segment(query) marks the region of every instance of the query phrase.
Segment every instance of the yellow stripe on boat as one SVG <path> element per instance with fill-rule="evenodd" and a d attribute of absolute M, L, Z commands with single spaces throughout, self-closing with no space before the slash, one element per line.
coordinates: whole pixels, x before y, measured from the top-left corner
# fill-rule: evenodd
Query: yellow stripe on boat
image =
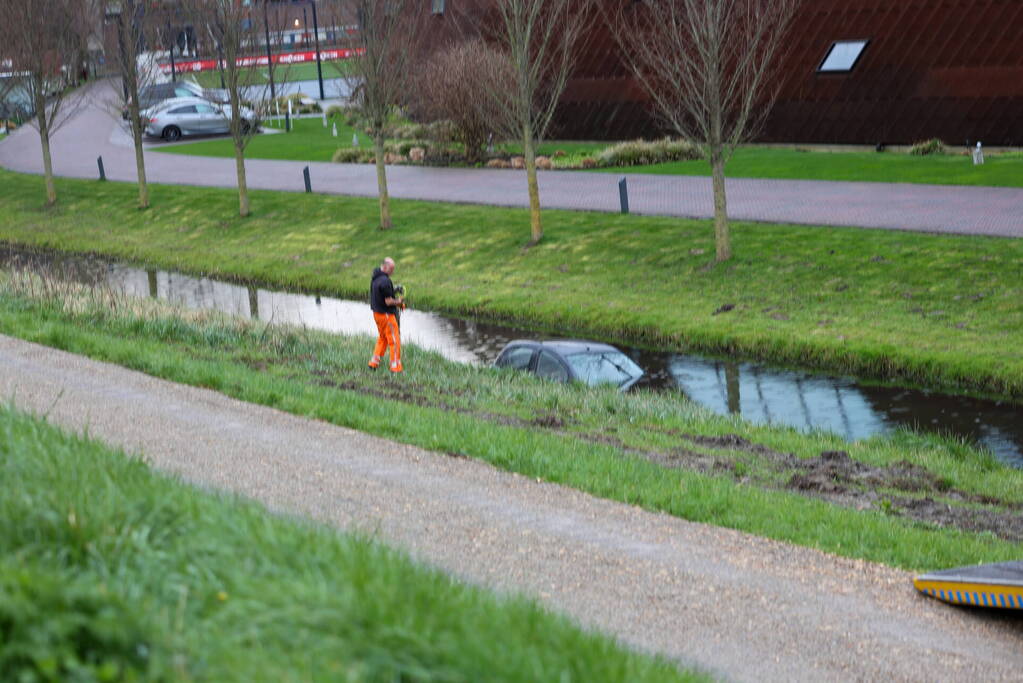
<path fill-rule="evenodd" d="M 1023 562 L 1008 562 L 934 572 L 914 579 L 914 586 L 922 593 L 951 604 L 1006 609 L 1023 609 Z"/>
<path fill-rule="evenodd" d="M 927 581 L 917 578 L 913 581 L 917 590 L 931 597 L 953 604 L 1012 609 L 1023 609 L 1023 589 L 1007 586 L 999 586 L 988 584 L 984 584 L 938 581 Z"/>

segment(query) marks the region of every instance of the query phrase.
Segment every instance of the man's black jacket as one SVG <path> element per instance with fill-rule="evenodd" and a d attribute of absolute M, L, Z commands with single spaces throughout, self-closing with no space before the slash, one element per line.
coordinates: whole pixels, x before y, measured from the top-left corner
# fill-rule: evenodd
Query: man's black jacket
<path fill-rule="evenodd" d="M 388 275 L 383 272 L 378 266 L 373 272 L 370 290 L 370 300 L 372 310 L 377 313 L 388 314 L 398 314 L 398 307 L 394 306 L 387 306 L 385 302 L 387 298 L 396 298 L 394 292 L 393 284 Z"/>

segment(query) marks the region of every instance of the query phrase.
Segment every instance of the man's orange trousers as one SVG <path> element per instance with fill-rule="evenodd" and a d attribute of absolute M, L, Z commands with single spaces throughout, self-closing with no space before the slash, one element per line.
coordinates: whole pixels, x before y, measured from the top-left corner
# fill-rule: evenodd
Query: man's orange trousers
<path fill-rule="evenodd" d="M 372 312 L 378 329 L 378 337 L 372 358 L 369 363 L 370 368 L 376 368 L 386 351 L 390 348 L 390 371 L 395 372 L 401 372 L 403 368 L 401 361 L 401 350 L 399 324 L 396 316 L 392 314 L 384 314 Z"/>

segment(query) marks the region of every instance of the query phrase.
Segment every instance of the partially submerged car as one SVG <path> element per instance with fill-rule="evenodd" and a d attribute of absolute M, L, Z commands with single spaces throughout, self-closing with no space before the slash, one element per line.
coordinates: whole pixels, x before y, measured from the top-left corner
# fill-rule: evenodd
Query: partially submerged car
<path fill-rule="evenodd" d="M 200 135 L 221 134 L 230 132 L 231 110 L 230 105 L 221 105 L 196 97 L 182 97 L 168 100 L 153 108 L 146 111 L 143 116 L 146 134 L 172 142 L 186 135 Z M 240 110 L 242 133 L 247 134 L 256 123 L 255 112 L 244 107 Z"/>
<path fill-rule="evenodd" d="M 631 358 L 613 346 L 603 343 L 580 340 L 557 340 L 549 341 L 515 340 L 507 344 L 494 363 L 495 367 L 523 370 L 544 378 L 560 382 L 579 381 L 589 385 L 613 384 L 623 391 L 633 386 L 645 373 Z"/>

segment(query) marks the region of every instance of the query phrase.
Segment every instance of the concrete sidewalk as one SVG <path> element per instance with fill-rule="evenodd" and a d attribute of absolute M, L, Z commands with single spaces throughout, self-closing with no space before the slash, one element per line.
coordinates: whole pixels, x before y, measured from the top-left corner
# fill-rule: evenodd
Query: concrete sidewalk
<path fill-rule="evenodd" d="M 526 594 L 592 628 L 602 630 L 637 648 L 663 654 L 729 679 L 756 681 L 935 681 L 1018 680 L 1023 666 L 1023 621 L 1002 614 L 953 608 L 916 594 L 905 572 L 644 511 L 505 472 L 473 460 L 449 457 L 254 405 L 0 335 L 0 394 L 21 409 L 46 414 L 51 422 L 144 455 L 152 465 L 195 484 L 249 496 L 278 511 L 304 515 L 339 528 L 363 530 L 471 583 Z"/>
<path fill-rule="evenodd" d="M 727 184 L 730 218 L 741 220 L 1015 237 L 1023 237 L 1023 189 L 842 182 L 732 179 Z M 53 138 L 54 169 L 59 176 L 97 178 L 97 157 L 103 157 L 108 179 L 136 181 L 134 153 L 117 114 L 110 86 L 99 82 L 84 92 L 88 101 Z M 523 171 L 395 166 L 387 168 L 392 197 L 519 207 L 529 206 Z M 375 197 L 377 189 L 373 166 L 261 160 L 246 161 L 249 188 L 303 192 L 302 168 L 309 166 L 314 192 Z M 698 177 L 627 175 L 633 213 L 706 218 L 714 215 L 710 179 Z M 619 211 L 618 175 L 568 171 L 540 172 L 541 197 L 544 207 L 612 212 Z M 155 143 L 146 154 L 147 176 L 151 182 L 222 187 L 236 187 L 234 160 L 153 153 Z M 0 144 L 0 166 L 20 172 L 42 173 L 41 155 L 36 131 L 26 126 Z"/>

